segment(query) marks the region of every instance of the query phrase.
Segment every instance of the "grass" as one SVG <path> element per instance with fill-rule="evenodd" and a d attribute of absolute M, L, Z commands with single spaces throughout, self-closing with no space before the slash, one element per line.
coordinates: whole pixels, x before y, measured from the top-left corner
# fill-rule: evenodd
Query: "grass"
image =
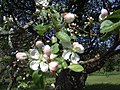
<path fill-rule="evenodd" d="M 97 73 L 93 73 L 93 74 L 88 76 L 86 83 L 86 89 L 84 90 L 120 90 L 120 73 L 109 73 L 106 75 Z"/>
<path fill-rule="evenodd" d="M 88 85 L 85 90 L 120 90 L 120 85 L 110 84 L 96 84 L 92 85 Z"/>
<path fill-rule="evenodd" d="M 120 90 L 120 73 L 118 72 L 104 73 L 100 73 L 96 72 L 98 73 L 93 73 L 89 75 L 86 82 L 86 86 L 85 90 Z M 47 82 L 49 86 L 52 82 L 53 84 L 55 80 L 54 76 L 50 75 L 49 74 L 49 78 L 47 78 Z M 8 83 L 4 83 L 0 82 L 0 90 L 6 90 Z M 41 89 L 37 89 L 33 84 L 33 87 L 30 89 L 28 90 L 39 90 Z M 19 90 L 15 88 L 14 88 L 11 90 Z M 24 89 L 27 90 L 29 89 Z"/>

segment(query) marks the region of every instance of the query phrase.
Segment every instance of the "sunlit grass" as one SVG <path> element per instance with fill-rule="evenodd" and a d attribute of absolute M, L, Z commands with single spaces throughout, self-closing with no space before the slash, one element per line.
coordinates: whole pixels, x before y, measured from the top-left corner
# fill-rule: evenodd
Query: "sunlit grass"
<path fill-rule="evenodd" d="M 94 74 L 96 73 L 93 74 L 89 76 L 88 77 L 86 83 L 86 89 L 84 90 L 120 90 L 120 73 L 108 73 L 107 75 L 105 74 L 106 75 L 101 74 L 97 73 L 99 74 Z"/>

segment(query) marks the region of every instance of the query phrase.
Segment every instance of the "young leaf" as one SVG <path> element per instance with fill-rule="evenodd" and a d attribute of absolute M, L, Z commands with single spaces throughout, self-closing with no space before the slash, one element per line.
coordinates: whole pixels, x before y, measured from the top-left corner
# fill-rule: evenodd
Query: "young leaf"
<path fill-rule="evenodd" d="M 24 89 L 28 87 L 28 84 L 25 82 L 21 82 L 19 86 L 20 87 L 24 88 Z"/>
<path fill-rule="evenodd" d="M 37 29 L 37 33 L 41 35 L 47 31 L 49 27 L 49 25 L 46 25 L 40 24 L 36 26 L 35 27 L 36 31 Z"/>
<path fill-rule="evenodd" d="M 68 35 L 68 34 L 63 31 L 58 31 L 60 32 L 56 33 L 57 38 L 63 42 L 70 42 L 71 39 Z"/>
<path fill-rule="evenodd" d="M 66 61 L 63 61 L 62 64 L 62 66 L 64 69 L 68 68 L 68 63 L 67 65 Z"/>
<path fill-rule="evenodd" d="M 78 64 L 72 64 L 68 66 L 68 68 L 75 72 L 81 72 L 85 69 L 80 65 Z"/>
<path fill-rule="evenodd" d="M 58 53 L 59 51 L 59 45 L 60 44 L 56 43 L 55 44 L 51 46 L 52 53 Z"/>

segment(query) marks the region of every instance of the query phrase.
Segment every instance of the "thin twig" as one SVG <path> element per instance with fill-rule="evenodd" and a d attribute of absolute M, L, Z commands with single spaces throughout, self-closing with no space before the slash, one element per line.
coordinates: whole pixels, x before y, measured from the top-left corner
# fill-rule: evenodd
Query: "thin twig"
<path fill-rule="evenodd" d="M 10 80 L 7 90 L 11 90 L 13 85 L 16 80 L 18 71 L 19 71 L 18 67 L 17 69 L 14 73 L 11 80 Z"/>

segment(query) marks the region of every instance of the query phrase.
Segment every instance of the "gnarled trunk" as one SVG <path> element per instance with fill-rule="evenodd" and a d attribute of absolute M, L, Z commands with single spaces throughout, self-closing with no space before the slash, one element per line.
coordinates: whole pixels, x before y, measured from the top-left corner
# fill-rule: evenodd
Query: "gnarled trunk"
<path fill-rule="evenodd" d="M 87 78 L 87 73 L 81 72 L 81 73 L 70 71 L 72 70 L 66 69 L 64 71 L 63 69 L 57 77 L 56 80 L 56 89 L 54 90 L 83 90 L 85 86 L 85 82 Z"/>

